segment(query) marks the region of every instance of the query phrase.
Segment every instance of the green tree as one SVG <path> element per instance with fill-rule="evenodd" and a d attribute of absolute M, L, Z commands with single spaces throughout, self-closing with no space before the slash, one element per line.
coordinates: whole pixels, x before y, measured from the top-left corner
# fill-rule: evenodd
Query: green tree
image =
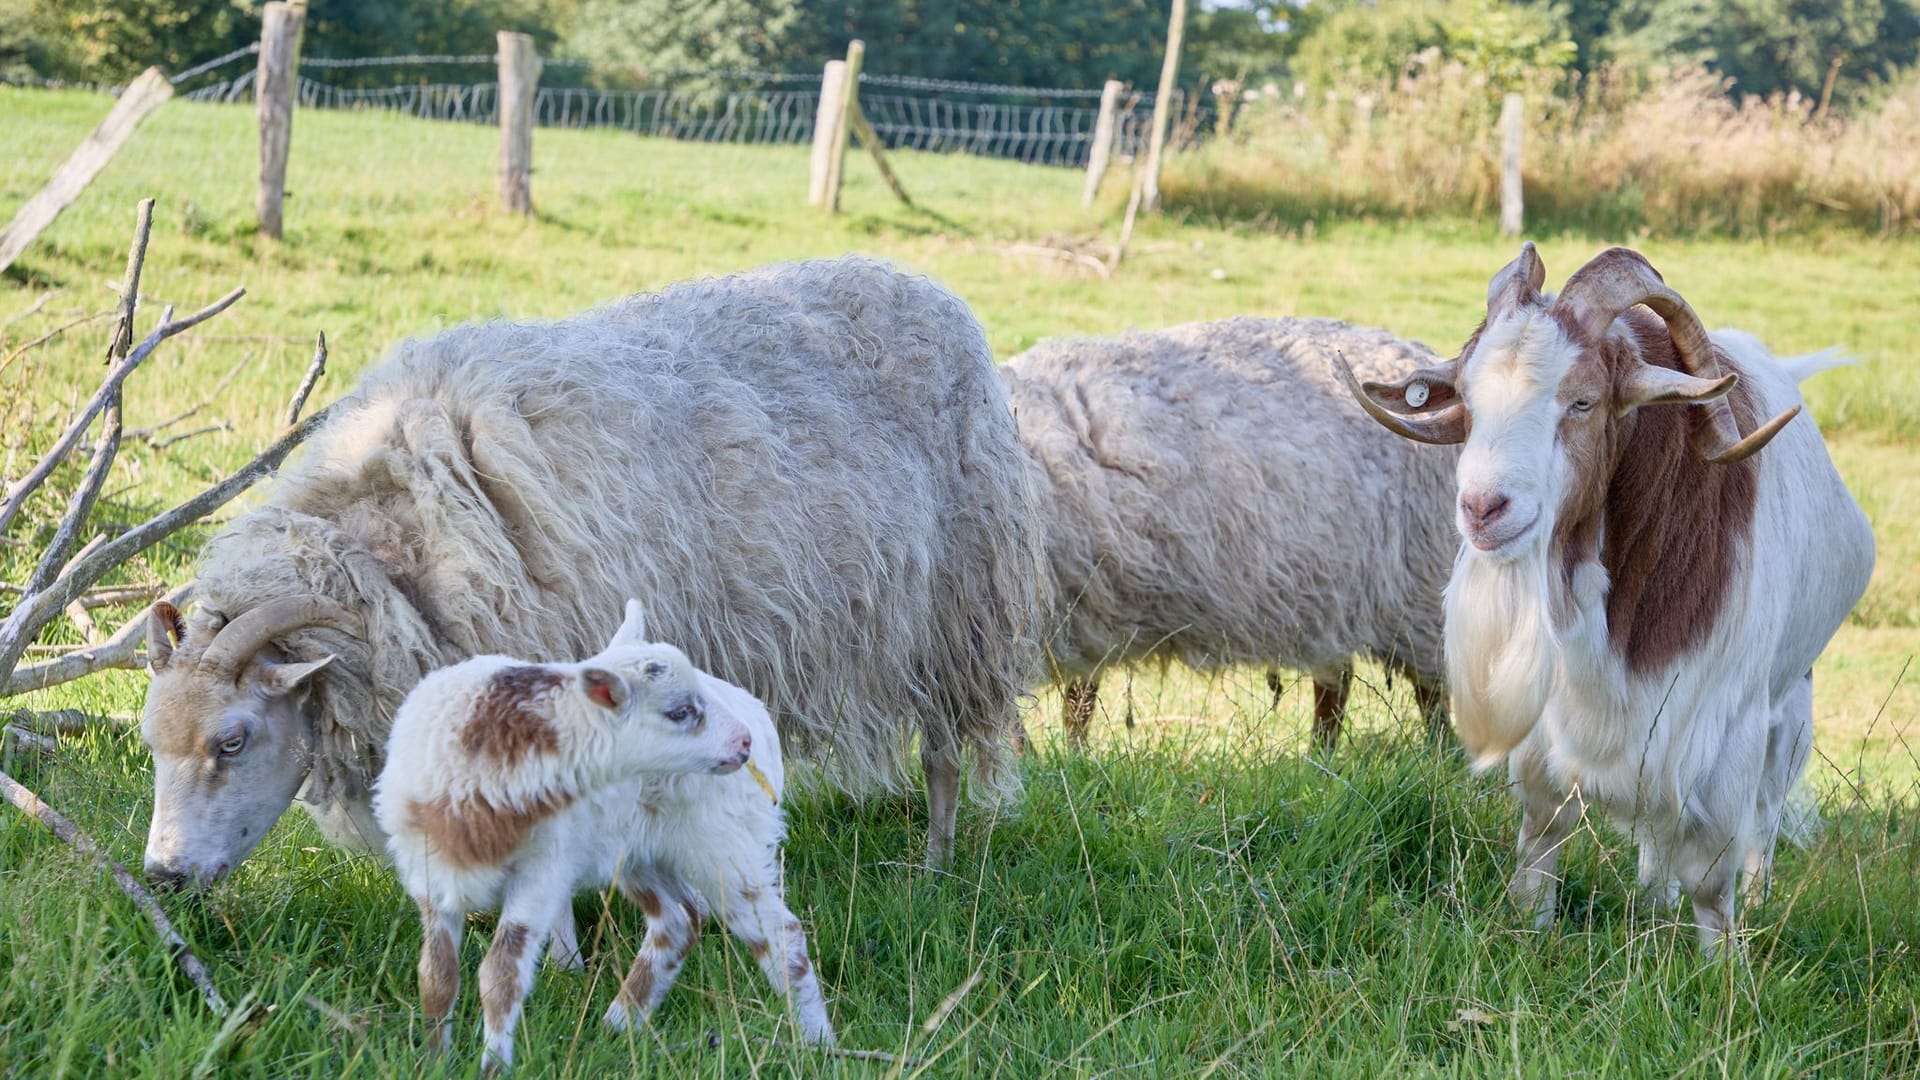
<path fill-rule="evenodd" d="M 1810 98 L 1850 103 L 1914 62 L 1920 38 L 1920 22 L 1913 0 L 1622 0 L 1614 14 L 1606 49 L 1622 60 L 1643 68 L 1678 62 L 1701 62 L 1735 79 L 1735 92 L 1758 94 L 1795 90 Z"/>

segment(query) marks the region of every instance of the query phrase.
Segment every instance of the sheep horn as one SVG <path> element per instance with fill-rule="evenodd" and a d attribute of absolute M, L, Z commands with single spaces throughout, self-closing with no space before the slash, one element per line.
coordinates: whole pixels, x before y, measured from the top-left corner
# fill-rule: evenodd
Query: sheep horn
<path fill-rule="evenodd" d="M 1635 305 L 1644 305 L 1663 319 L 1684 371 L 1697 378 L 1716 379 L 1721 376 L 1719 353 L 1694 310 L 1637 251 L 1614 247 L 1598 255 L 1570 277 L 1553 306 L 1565 309 L 1590 340 L 1601 341 L 1614 320 Z M 1728 401 L 1719 399 L 1696 406 L 1708 410 L 1708 423 L 1695 429 L 1692 445 L 1703 459 L 1720 465 L 1741 461 L 1760 449 L 1799 412 L 1798 405 L 1781 413 L 1743 439 Z"/>
<path fill-rule="evenodd" d="M 362 627 L 360 619 L 337 602 L 317 594 L 277 599 L 248 610 L 222 627 L 206 648 L 199 662 L 199 670 L 219 679 L 233 682 L 249 660 L 276 637 L 307 626 L 324 625 L 357 635 Z"/>
<path fill-rule="evenodd" d="M 1414 441 L 1434 445 L 1451 445 L 1463 442 L 1467 436 L 1468 418 L 1464 403 L 1457 401 L 1424 417 L 1412 418 L 1398 415 L 1379 405 L 1357 380 L 1343 354 L 1336 353 L 1333 359 L 1335 371 L 1349 392 L 1369 415 L 1388 430 Z"/>

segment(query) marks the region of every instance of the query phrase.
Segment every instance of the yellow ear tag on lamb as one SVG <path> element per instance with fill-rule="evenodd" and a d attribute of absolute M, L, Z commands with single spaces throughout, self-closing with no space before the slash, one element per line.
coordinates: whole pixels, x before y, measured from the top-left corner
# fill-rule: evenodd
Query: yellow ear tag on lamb
<path fill-rule="evenodd" d="M 1412 408 L 1419 408 L 1425 405 L 1429 399 L 1429 389 L 1425 381 L 1414 381 L 1406 388 L 1404 396 L 1407 405 Z"/>
<path fill-rule="evenodd" d="M 763 772 L 753 762 L 749 761 L 744 766 L 746 770 L 764 791 L 770 800 L 777 805 L 778 798 L 771 784 Z"/>

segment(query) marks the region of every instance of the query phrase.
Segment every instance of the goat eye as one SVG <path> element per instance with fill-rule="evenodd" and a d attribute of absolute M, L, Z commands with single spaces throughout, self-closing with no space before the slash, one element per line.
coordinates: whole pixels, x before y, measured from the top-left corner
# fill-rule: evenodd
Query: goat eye
<path fill-rule="evenodd" d="M 218 751 L 221 757 L 232 757 L 240 753 L 246 744 L 246 737 L 244 733 L 230 738 L 219 744 Z"/>
<path fill-rule="evenodd" d="M 1581 399 L 1573 402 L 1571 406 L 1571 410 L 1578 413 L 1583 413 L 1590 412 L 1595 406 L 1595 402 L 1589 399 Z"/>

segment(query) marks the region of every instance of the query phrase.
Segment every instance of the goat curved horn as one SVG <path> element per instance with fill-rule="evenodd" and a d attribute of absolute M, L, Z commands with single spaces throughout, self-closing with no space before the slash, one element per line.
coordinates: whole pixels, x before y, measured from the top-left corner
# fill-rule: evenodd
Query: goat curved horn
<path fill-rule="evenodd" d="M 1414 441 L 1434 445 L 1451 445 L 1463 442 L 1467 435 L 1469 419 L 1464 403 L 1457 401 L 1428 415 L 1418 417 L 1402 416 L 1387 410 L 1376 401 L 1357 380 L 1343 355 L 1336 353 L 1332 361 L 1335 371 L 1351 395 L 1372 418 L 1392 432 Z"/>
<path fill-rule="evenodd" d="M 1686 374 L 1709 380 L 1721 377 L 1718 353 L 1696 312 L 1638 252 L 1618 247 L 1602 252 L 1570 277 L 1553 306 L 1565 310 L 1591 341 L 1601 340 L 1615 319 L 1635 305 L 1644 305 L 1662 318 Z M 1774 437 L 1799 411 L 1798 405 L 1780 413 L 1746 437 L 1741 436 L 1732 409 L 1724 398 L 1697 406 L 1706 409 L 1709 422 L 1696 428 L 1692 441 L 1696 453 L 1709 462 L 1729 465 L 1752 455 Z"/>
<path fill-rule="evenodd" d="M 276 637 L 308 626 L 325 625 L 350 633 L 359 633 L 362 628 L 360 619 L 336 601 L 316 595 L 306 595 L 273 600 L 245 612 L 221 628 L 202 654 L 198 669 L 214 677 L 230 681 L 236 678 L 249 660 Z"/>

